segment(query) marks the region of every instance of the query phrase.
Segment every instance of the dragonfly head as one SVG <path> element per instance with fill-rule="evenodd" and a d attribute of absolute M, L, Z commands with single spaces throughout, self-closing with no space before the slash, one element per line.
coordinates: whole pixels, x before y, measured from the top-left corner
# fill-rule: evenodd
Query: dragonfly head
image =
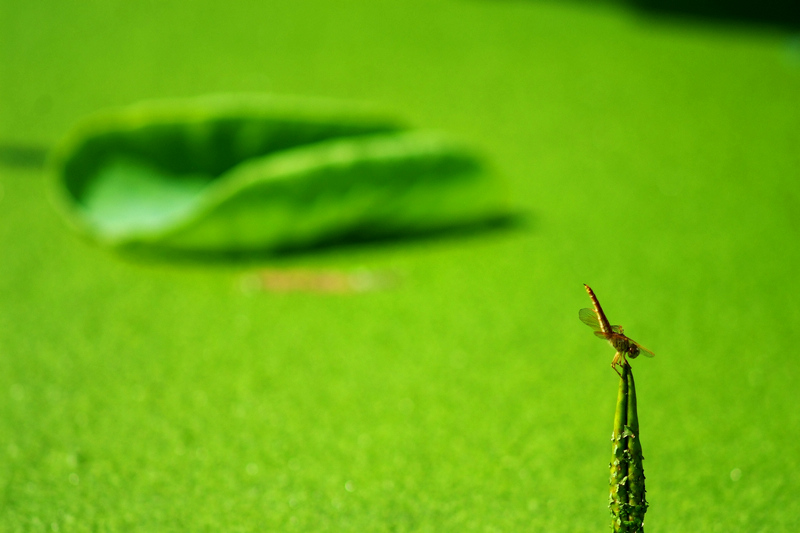
<path fill-rule="evenodd" d="M 635 344 L 631 343 L 628 348 L 628 353 L 627 355 L 632 358 L 637 358 L 640 353 L 640 348 Z"/>

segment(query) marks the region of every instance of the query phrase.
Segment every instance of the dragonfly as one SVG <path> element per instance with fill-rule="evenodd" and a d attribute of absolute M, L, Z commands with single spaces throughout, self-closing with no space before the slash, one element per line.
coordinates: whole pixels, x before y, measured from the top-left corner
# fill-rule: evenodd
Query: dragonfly
<path fill-rule="evenodd" d="M 648 357 L 654 357 L 654 353 L 646 349 L 625 335 L 621 325 L 610 325 L 594 292 L 588 285 L 583 284 L 593 304 L 593 309 L 587 308 L 580 309 L 579 317 L 582 322 L 592 328 L 597 336 L 606 340 L 614 348 L 616 352 L 611 364 L 612 370 L 620 374 L 616 367 L 625 365 L 630 366 L 626 358 L 636 359 L 641 353 Z"/>

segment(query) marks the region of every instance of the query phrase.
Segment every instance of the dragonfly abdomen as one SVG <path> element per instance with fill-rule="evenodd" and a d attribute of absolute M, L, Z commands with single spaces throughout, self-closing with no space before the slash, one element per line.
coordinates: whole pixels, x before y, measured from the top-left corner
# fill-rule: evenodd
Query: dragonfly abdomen
<path fill-rule="evenodd" d="M 603 333 L 608 334 L 612 332 L 612 328 L 605 315 L 600 304 L 593 291 L 588 285 L 584 284 L 584 286 L 591 300 Z"/>

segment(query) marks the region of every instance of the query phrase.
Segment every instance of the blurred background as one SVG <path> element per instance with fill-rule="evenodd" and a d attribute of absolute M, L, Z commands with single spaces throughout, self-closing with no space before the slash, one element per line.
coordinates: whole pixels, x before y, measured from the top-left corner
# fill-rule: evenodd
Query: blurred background
<path fill-rule="evenodd" d="M 11 531 L 128 531 L 225 529 L 235 531 L 595 531 L 608 527 L 608 464 L 617 378 L 609 368 L 613 352 L 578 321 L 577 310 L 590 304 L 581 284 L 592 285 L 612 322 L 657 355 L 634 361 L 650 508 L 646 521 L 648 531 L 797 531 L 800 526 L 800 444 L 796 388 L 800 367 L 795 351 L 800 265 L 800 38 L 797 7 L 788 2 L 583 2 L 471 0 L 236 2 L 0 2 L 0 484 L 0 529 Z M 96 111 L 148 99 L 253 92 L 371 102 L 419 128 L 445 131 L 476 147 L 506 183 L 518 223 L 488 231 L 366 243 L 242 261 L 141 260 L 123 257 L 78 236 L 54 207 L 46 155 L 74 123 Z"/>

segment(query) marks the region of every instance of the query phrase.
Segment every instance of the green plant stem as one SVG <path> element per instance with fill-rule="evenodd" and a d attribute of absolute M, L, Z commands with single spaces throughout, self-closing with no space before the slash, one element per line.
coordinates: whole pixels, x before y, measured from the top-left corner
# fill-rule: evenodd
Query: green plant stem
<path fill-rule="evenodd" d="M 627 409 L 628 429 L 627 448 L 629 453 L 628 476 L 628 500 L 630 512 L 630 525 L 629 532 L 634 533 L 643 533 L 644 516 L 648 506 L 645 496 L 645 479 L 643 467 L 643 457 L 640 437 L 635 386 L 632 371 L 627 371 L 628 393 Z"/>
<path fill-rule="evenodd" d="M 616 533 L 643 533 L 644 516 L 648 506 L 645 497 L 645 478 L 643 468 L 643 457 L 640 439 L 635 384 L 631 368 L 626 363 L 622 368 L 612 438 L 612 457 L 610 467 L 610 487 L 609 506 L 612 517 L 612 531 Z"/>
<path fill-rule="evenodd" d="M 609 506 L 612 517 L 612 529 L 615 533 L 627 531 L 626 527 L 628 520 L 628 491 L 627 487 L 628 467 L 627 439 L 625 429 L 628 416 L 628 379 L 629 369 L 628 365 L 623 365 L 618 394 L 612 437 L 612 454 L 610 466 L 610 485 Z"/>

